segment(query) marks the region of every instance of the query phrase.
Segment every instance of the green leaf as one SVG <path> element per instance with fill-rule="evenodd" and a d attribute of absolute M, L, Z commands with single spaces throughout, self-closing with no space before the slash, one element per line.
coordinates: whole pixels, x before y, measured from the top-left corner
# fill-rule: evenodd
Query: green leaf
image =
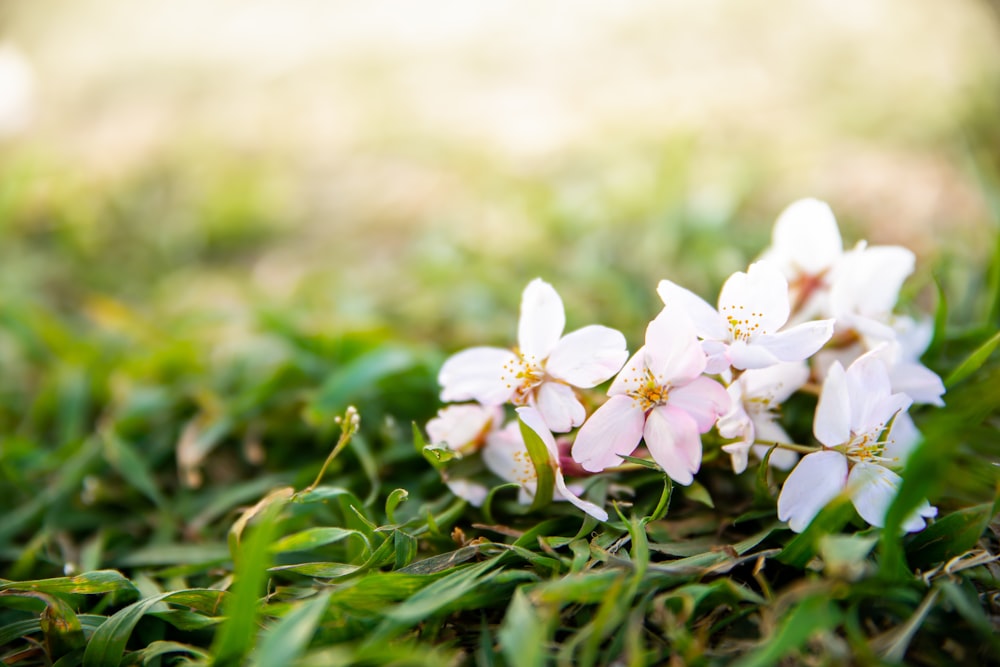
<path fill-rule="evenodd" d="M 711 508 L 715 507 L 713 499 L 707 489 L 695 479 L 691 484 L 683 488 L 684 495 L 691 500 L 701 503 Z"/>
<path fill-rule="evenodd" d="M 949 560 L 973 548 L 985 531 L 994 511 L 993 503 L 987 503 L 956 511 L 936 521 L 917 534 L 910 540 L 907 551 L 911 565 L 922 568 Z"/>
<path fill-rule="evenodd" d="M 554 630 L 553 622 L 556 616 L 548 605 L 535 606 L 520 587 L 515 592 L 498 632 L 499 644 L 508 664 L 520 667 L 541 667 L 546 664 L 547 648 L 551 641 Z"/>
<path fill-rule="evenodd" d="M 338 542 L 353 536 L 358 538 L 364 543 L 366 555 L 371 553 L 371 546 L 366 536 L 360 531 L 336 527 L 322 527 L 308 529 L 282 538 L 270 545 L 270 551 L 277 553 L 296 551 L 305 551 L 329 544 Z"/>
<path fill-rule="evenodd" d="M 323 615 L 329 604 L 331 590 L 322 591 L 313 599 L 297 604 L 294 609 L 266 630 L 260 638 L 258 649 L 253 656 L 250 664 L 259 667 L 269 667 L 283 665 L 292 665 L 304 652 L 308 646 Z"/>
<path fill-rule="evenodd" d="M 395 509 L 404 501 L 408 498 L 409 494 L 405 489 L 397 488 L 391 492 L 387 498 L 385 505 L 385 511 L 389 524 L 396 524 L 395 513 Z"/>
<path fill-rule="evenodd" d="M 239 665 L 253 648 L 256 623 L 259 611 L 258 602 L 266 583 L 268 569 L 271 565 L 271 544 L 277 531 L 278 517 L 291 493 L 286 496 L 267 496 L 272 500 L 263 508 L 261 516 L 247 540 L 241 545 L 234 575 L 233 595 L 229 599 L 224 611 L 227 619 L 219 629 L 212 644 L 213 665 Z"/>
<path fill-rule="evenodd" d="M 842 614 L 832 600 L 827 595 L 815 595 L 803 599 L 786 617 L 774 636 L 763 640 L 761 648 L 735 663 L 735 667 L 767 667 L 778 664 L 781 659 L 802 647 L 810 637 L 819 632 L 832 630 L 839 624 Z"/>
<path fill-rule="evenodd" d="M 157 660 L 169 654 L 184 653 L 190 655 L 199 659 L 207 661 L 210 657 L 208 653 L 201 649 L 190 645 L 172 641 L 161 641 L 157 640 L 150 643 L 147 647 L 130 655 L 130 664 L 140 659 L 143 666 L 154 664 L 160 664 Z"/>
<path fill-rule="evenodd" d="M 109 428 L 101 432 L 104 449 L 105 458 L 122 476 L 129 484 L 138 490 L 161 509 L 166 507 L 166 502 L 156 483 L 146 460 L 138 454 L 132 446 L 116 434 L 113 429 Z"/>
<path fill-rule="evenodd" d="M 119 572 L 115 570 L 100 570 L 84 573 L 71 577 L 64 577 L 20 582 L 0 580 L 0 591 L 9 589 L 30 590 L 52 593 L 97 594 L 121 591 L 128 591 L 135 592 L 135 588 L 132 583 Z"/>
<path fill-rule="evenodd" d="M 217 609 L 224 596 L 222 591 L 203 589 L 186 589 L 178 591 L 164 593 L 141 600 L 121 610 L 101 625 L 92 636 L 84 654 L 83 667 L 118 667 L 124 654 L 126 644 L 135 626 L 141 617 L 156 607 L 160 602 L 169 601 L 206 611 Z"/>
<path fill-rule="evenodd" d="M 534 511 L 545 507 L 551 503 L 553 494 L 555 475 L 554 467 L 549 450 L 536 432 L 519 418 L 520 431 L 536 473 L 537 481 L 534 497 L 530 509 Z"/>
<path fill-rule="evenodd" d="M 944 382 L 945 386 L 949 389 L 967 378 L 981 368 L 1000 343 L 1000 332 L 997 332 L 975 350 L 953 371 L 948 375 Z"/>
<path fill-rule="evenodd" d="M 400 346 L 383 345 L 359 356 L 335 371 L 328 377 L 315 396 L 308 409 L 311 419 L 318 423 L 322 423 L 330 416 L 341 414 L 350 403 L 367 394 L 383 379 L 400 374 L 416 366 L 420 361 L 414 351 Z"/>

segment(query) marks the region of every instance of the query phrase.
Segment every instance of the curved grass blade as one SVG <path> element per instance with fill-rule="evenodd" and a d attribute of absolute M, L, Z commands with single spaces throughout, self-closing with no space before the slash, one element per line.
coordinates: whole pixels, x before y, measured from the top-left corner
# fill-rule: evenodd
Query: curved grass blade
<path fill-rule="evenodd" d="M 320 593 L 317 597 L 299 604 L 295 609 L 265 631 L 260 639 L 259 646 L 250 663 L 254 667 L 269 667 L 279 665 L 291 665 L 307 648 L 324 613 L 328 606 L 332 591 L 327 590 Z"/>

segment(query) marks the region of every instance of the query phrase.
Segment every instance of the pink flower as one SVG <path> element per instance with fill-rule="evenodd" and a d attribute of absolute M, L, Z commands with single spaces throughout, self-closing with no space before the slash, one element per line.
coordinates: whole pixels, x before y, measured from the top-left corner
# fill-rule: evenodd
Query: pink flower
<path fill-rule="evenodd" d="M 610 398 L 579 429 L 571 455 L 586 470 L 595 472 L 620 463 L 622 455 L 631 455 L 643 438 L 652 457 L 674 481 L 685 485 L 690 484 L 701 463 L 702 449 L 700 434 L 707 432 L 729 407 L 729 396 L 719 383 L 702 375 L 707 361 L 691 324 L 685 316 L 672 308 L 667 308 L 648 325 L 644 346 L 638 350 L 612 384 L 608 392 Z"/>
<path fill-rule="evenodd" d="M 621 368 L 628 355 L 625 338 L 620 332 L 600 325 L 589 325 L 563 336 L 565 315 L 562 301 L 550 284 L 536 278 L 523 292 L 518 333 L 518 346 L 513 351 L 494 347 L 474 347 L 455 354 L 445 361 L 437 378 L 442 386 L 441 399 L 445 401 L 475 400 L 488 407 L 511 402 L 515 405 L 536 407 L 549 429 L 555 432 L 566 432 L 583 423 L 587 413 L 572 387 L 591 388 L 609 379 Z"/>

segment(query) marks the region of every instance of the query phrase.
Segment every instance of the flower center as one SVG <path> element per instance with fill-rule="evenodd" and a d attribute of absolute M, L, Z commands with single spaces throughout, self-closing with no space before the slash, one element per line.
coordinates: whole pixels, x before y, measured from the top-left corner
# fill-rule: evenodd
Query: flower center
<path fill-rule="evenodd" d="M 867 432 L 859 434 L 853 434 L 853 438 L 846 446 L 846 456 L 855 463 L 870 462 L 882 464 L 893 461 L 883 456 L 884 449 L 890 441 L 879 438 L 886 427 L 881 423 L 879 426 Z"/>
<path fill-rule="evenodd" d="M 634 399 L 638 400 L 644 411 L 648 411 L 654 407 L 667 401 L 669 393 L 669 386 L 660 383 L 649 369 L 645 369 L 645 376 L 637 388 L 628 391 L 628 395 Z"/>
<path fill-rule="evenodd" d="M 545 372 L 541 364 L 534 355 L 526 357 L 515 349 L 517 359 L 504 365 L 501 380 L 514 391 L 511 401 L 515 405 L 529 405 L 529 399 L 535 388 L 542 384 L 545 378 Z"/>
<path fill-rule="evenodd" d="M 721 313 L 728 323 L 733 340 L 741 340 L 748 343 L 753 336 L 766 332 L 761 330 L 760 321 L 763 314 L 758 312 L 748 312 L 743 305 L 731 304 L 722 307 Z"/>

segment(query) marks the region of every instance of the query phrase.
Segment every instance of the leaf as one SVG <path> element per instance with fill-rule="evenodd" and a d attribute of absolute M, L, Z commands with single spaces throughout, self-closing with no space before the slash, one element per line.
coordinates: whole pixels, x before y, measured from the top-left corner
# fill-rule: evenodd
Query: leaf
<path fill-rule="evenodd" d="M 188 589 L 160 594 L 141 600 L 121 610 L 102 624 L 93 634 L 85 650 L 82 667 L 118 667 L 123 656 L 126 644 L 134 627 L 143 616 L 161 602 L 170 601 L 202 609 L 217 608 L 224 596 L 222 591 L 203 589 Z"/>
<path fill-rule="evenodd" d="M 683 488 L 684 495 L 691 500 L 701 503 L 711 508 L 715 507 L 713 499 L 707 489 L 695 479 L 691 484 Z"/>
<path fill-rule="evenodd" d="M 52 593 L 97 594 L 121 591 L 137 591 L 132 583 L 116 570 L 101 570 L 84 573 L 71 577 L 65 577 L 19 582 L 0 580 L 0 591 L 9 589 L 30 590 Z"/>
<path fill-rule="evenodd" d="M 277 553 L 296 551 L 305 551 L 329 544 L 338 542 L 353 536 L 359 538 L 365 545 L 367 554 L 371 554 L 371 546 L 366 536 L 360 531 L 336 527 L 319 527 L 305 530 L 282 538 L 270 545 L 270 551 Z"/>
<path fill-rule="evenodd" d="M 950 389 L 955 385 L 963 381 L 981 368 L 1000 343 L 1000 332 L 997 332 L 975 350 L 954 370 L 947 377 L 944 382 L 946 388 Z"/>
<path fill-rule="evenodd" d="M 255 626 L 259 610 L 258 601 L 265 586 L 268 569 L 271 565 L 271 552 L 270 547 L 277 530 L 278 517 L 291 493 L 291 489 L 284 489 L 288 494 L 270 494 L 263 502 L 270 500 L 263 508 L 263 513 L 246 542 L 239 547 L 240 551 L 234 574 L 233 594 L 228 600 L 224 612 L 226 619 L 217 632 L 210 651 L 214 657 L 213 665 L 239 665 L 253 647 Z"/>
<path fill-rule="evenodd" d="M 292 665 L 304 652 L 308 646 L 323 615 L 329 604 L 331 590 L 322 591 L 313 599 L 300 603 L 280 620 L 268 628 L 261 636 L 258 648 L 251 661 L 251 666 L 266 667 L 284 665 Z"/>
<path fill-rule="evenodd" d="M 214 564 L 230 560 L 230 551 L 223 543 L 207 543 L 205 544 L 152 544 L 135 549 L 116 561 L 117 565 L 124 567 L 139 567 L 200 564 Z"/>
<path fill-rule="evenodd" d="M 210 656 L 202 649 L 190 645 L 172 641 L 163 641 L 159 640 L 152 642 L 145 648 L 130 655 L 130 663 L 141 660 L 143 666 L 154 664 L 159 664 L 158 659 L 166 655 L 177 653 L 185 653 L 207 662 Z"/>
<path fill-rule="evenodd" d="M 397 523 L 395 517 L 395 510 L 398 506 L 401 503 L 407 499 L 409 495 L 405 489 L 397 488 L 391 492 L 387 498 L 385 505 L 385 512 L 389 523 L 393 524 Z"/>
<path fill-rule="evenodd" d="M 735 667 L 769 667 L 778 663 L 784 657 L 801 648 L 811 636 L 819 632 L 832 630 L 839 624 L 842 614 L 832 600 L 827 595 L 815 595 L 804 599 L 789 613 L 773 637 L 764 638 L 761 648 L 743 659 L 735 663 Z"/>
<path fill-rule="evenodd" d="M 111 427 L 101 431 L 101 437 L 103 442 L 105 458 L 122 476 L 129 484 L 138 490 L 161 509 L 166 507 L 166 502 L 156 483 L 146 460 L 137 453 L 133 446 L 118 436 Z"/>
<path fill-rule="evenodd" d="M 951 559 L 973 548 L 985 531 L 994 512 L 994 507 L 991 502 L 956 511 L 936 521 L 917 534 L 910 540 L 907 550 L 911 565 L 922 568 Z"/>
<path fill-rule="evenodd" d="M 308 407 L 309 418 L 316 423 L 325 423 L 330 418 L 343 412 L 349 404 L 371 391 L 382 379 L 400 374 L 416 366 L 420 361 L 412 350 L 399 346 L 383 345 L 355 358 L 332 373 L 320 388 Z"/>
<path fill-rule="evenodd" d="M 536 488 L 530 510 L 534 511 L 547 506 L 552 502 L 555 476 L 554 467 L 549 450 L 535 431 L 519 419 L 520 431 L 537 476 Z"/>
<path fill-rule="evenodd" d="M 302 563 L 291 565 L 286 565 L 271 567 L 269 571 L 279 572 L 284 571 L 292 572 L 310 577 L 335 579 L 349 575 L 359 571 L 361 566 L 342 563 L 330 562 L 315 562 L 311 563 Z"/>
<path fill-rule="evenodd" d="M 778 561 L 802 569 L 817 553 L 822 536 L 838 533 L 854 515 L 854 508 L 846 494 L 841 494 L 835 498 L 823 509 L 816 516 L 803 532 L 792 539 L 776 557 Z"/>
<path fill-rule="evenodd" d="M 233 562 L 239 564 L 239 551 L 241 536 L 249 522 L 256 516 L 262 512 L 266 514 L 272 507 L 280 507 L 294 496 L 294 489 L 290 487 L 283 487 L 271 492 L 252 507 L 244 511 L 229 530 L 228 537 L 228 543 Z"/>
<path fill-rule="evenodd" d="M 548 605 L 538 607 L 534 605 L 525 593 L 523 588 L 518 588 L 515 592 L 498 633 L 500 647 L 509 665 L 518 665 L 518 667 L 541 667 L 546 664 L 546 648 L 551 641 L 554 629 L 553 622 L 556 616 Z"/>

